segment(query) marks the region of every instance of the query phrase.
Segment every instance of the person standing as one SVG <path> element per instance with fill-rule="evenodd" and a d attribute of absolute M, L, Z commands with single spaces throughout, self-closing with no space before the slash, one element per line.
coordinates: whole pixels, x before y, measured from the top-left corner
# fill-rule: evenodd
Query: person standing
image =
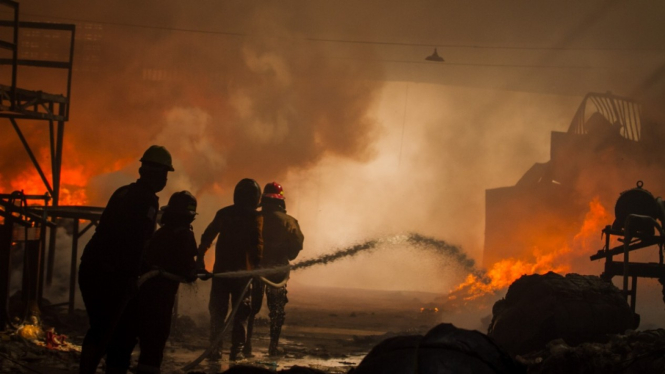
<path fill-rule="evenodd" d="M 147 269 L 159 269 L 185 279 L 189 282 L 193 282 L 197 279 L 196 268 L 197 245 L 191 224 L 196 216 L 197 201 L 189 191 L 180 191 L 172 195 L 167 206 L 162 208 L 163 212 L 161 219 L 162 226 L 154 235 L 150 241 L 145 254 L 145 264 Z M 138 318 L 137 331 L 139 340 L 140 352 L 137 369 L 137 374 L 159 373 L 167 340 L 170 334 L 172 315 L 176 296 L 180 283 L 176 280 L 157 276 L 146 281 L 141 287 L 137 296 L 138 304 Z"/>
<path fill-rule="evenodd" d="M 243 179 L 235 187 L 233 200 L 234 204 L 219 210 L 202 235 L 197 261 L 199 269 L 205 269 L 204 258 L 205 253 L 217 237 L 215 253 L 214 273 L 255 269 L 260 263 L 263 251 L 262 228 L 262 217 L 257 211 L 261 195 L 260 186 L 252 179 Z M 246 342 L 246 331 L 248 318 L 251 312 L 250 297 L 250 292 L 242 293 L 251 278 L 213 278 L 210 297 L 209 308 L 211 319 L 211 333 L 210 340 L 212 344 L 223 327 L 224 321 L 229 309 L 229 296 L 232 304 L 240 303 L 233 322 L 230 356 L 232 362 L 243 358 L 242 352 Z M 211 359 L 221 359 L 222 348 L 221 344 L 212 351 Z"/>
<path fill-rule="evenodd" d="M 304 237 L 297 220 L 286 213 L 286 206 L 283 188 L 279 183 L 273 182 L 266 184 L 262 197 L 262 204 L 264 252 L 261 268 L 282 267 L 288 264 L 296 258 L 303 247 Z M 286 285 L 289 274 L 289 269 L 279 273 L 266 276 L 267 284 L 262 281 L 255 281 L 252 297 L 252 312 L 250 316 L 249 333 L 250 338 L 253 331 L 254 316 L 260 311 L 264 292 L 266 296 L 270 322 L 270 340 L 268 352 L 270 356 L 279 356 L 278 344 L 281 330 L 285 320 L 285 306 L 288 301 Z M 251 345 L 247 345 L 245 352 L 246 356 L 251 354 Z"/>
<path fill-rule="evenodd" d="M 156 217 L 159 206 L 156 194 L 164 188 L 167 182 L 167 173 L 174 170 L 170 153 L 162 146 L 154 145 L 147 149 L 140 160 L 139 179 L 134 183 L 121 187 L 114 192 L 102 214 L 94 234 L 84 249 L 79 270 L 79 286 L 89 319 L 90 326 L 83 341 L 80 361 L 79 374 L 94 374 L 102 357 L 106 354 L 106 374 L 125 373 L 129 366 L 129 359 L 124 353 L 128 344 L 129 326 L 133 321 L 136 305 L 137 282 L 144 249 L 155 230 Z"/>

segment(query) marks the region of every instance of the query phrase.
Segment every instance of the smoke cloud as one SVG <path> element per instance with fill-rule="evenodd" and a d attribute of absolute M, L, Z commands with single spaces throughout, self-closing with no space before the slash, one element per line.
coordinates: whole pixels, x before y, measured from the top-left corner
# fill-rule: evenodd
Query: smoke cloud
<path fill-rule="evenodd" d="M 239 179 L 252 176 L 262 184 L 275 180 L 285 185 L 288 212 L 298 218 L 306 237 L 301 259 L 313 258 L 367 240 L 412 231 L 459 245 L 469 258 L 481 262 L 484 243 L 485 189 L 514 185 L 533 164 L 550 160 L 550 131 L 566 131 L 582 97 L 590 91 L 632 94 L 657 102 L 662 92 L 660 39 L 662 5 L 596 1 L 574 4 L 497 3 L 489 1 L 457 2 L 294 2 L 258 5 L 203 2 L 193 5 L 174 1 L 116 2 L 68 1 L 53 5 L 34 0 L 25 2 L 24 11 L 82 20 L 103 20 L 97 71 L 75 71 L 71 120 L 67 126 L 65 164 L 85 181 L 72 186 L 84 191 L 89 205 L 103 205 L 114 189 L 136 177 L 137 159 L 149 144 L 163 144 L 173 153 L 176 170 L 161 197 L 164 202 L 171 192 L 188 188 L 199 197 L 200 213 L 194 227 L 198 236 L 217 210 L 232 201 L 230 191 Z M 404 245 L 295 273 L 292 284 L 447 292 L 464 278 L 464 271 L 434 255 Z M 0 159 L 3 185 L 19 177 L 29 163 Z M 617 171 L 607 184 L 613 187 L 603 195 L 614 196 L 636 182 Z M 15 155 L 23 151 L 11 139 L 11 129 L 2 128 L 2 149 Z M 594 185 L 574 186 L 584 205 L 591 200 Z M 436 46 L 446 63 L 426 65 L 424 59 Z M 644 177 L 647 187 L 659 195 L 662 186 Z M 148 28 L 127 27 L 119 24 L 153 25 Z M 653 167 L 637 174 L 658 173 Z M 376 40 L 387 44 L 355 43 Z M 47 136 L 43 131 L 30 137 Z"/>

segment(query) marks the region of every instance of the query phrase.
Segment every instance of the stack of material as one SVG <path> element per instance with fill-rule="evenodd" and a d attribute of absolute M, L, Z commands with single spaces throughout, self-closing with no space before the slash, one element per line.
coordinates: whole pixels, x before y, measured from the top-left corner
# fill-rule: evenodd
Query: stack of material
<path fill-rule="evenodd" d="M 630 329 L 635 329 L 639 323 L 639 317 L 633 314 L 621 291 L 613 285 L 595 276 L 586 276 L 568 273 L 565 277 L 555 273 L 551 272 L 543 275 L 524 275 L 510 286 L 505 298 L 497 302 L 493 308 L 493 315 L 488 334 L 492 338 L 511 354 L 524 354 L 542 349 L 552 340 L 561 339 L 572 346 L 586 342 L 606 342 L 611 334 L 621 334 Z"/>

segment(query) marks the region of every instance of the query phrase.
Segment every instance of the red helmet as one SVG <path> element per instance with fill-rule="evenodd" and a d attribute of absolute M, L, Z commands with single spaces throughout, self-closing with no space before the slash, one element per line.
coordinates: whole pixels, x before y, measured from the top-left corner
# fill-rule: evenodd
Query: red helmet
<path fill-rule="evenodd" d="M 265 185 L 263 193 L 263 198 L 271 198 L 276 199 L 285 200 L 283 189 L 283 188 L 279 183 L 275 182 L 272 182 Z"/>

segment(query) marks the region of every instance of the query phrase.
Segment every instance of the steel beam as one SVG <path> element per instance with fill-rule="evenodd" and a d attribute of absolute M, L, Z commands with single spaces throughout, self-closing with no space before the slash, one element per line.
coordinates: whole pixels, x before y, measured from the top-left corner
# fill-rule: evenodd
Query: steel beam
<path fill-rule="evenodd" d="M 35 167 L 47 189 L 52 195 L 54 191 L 49 183 L 35 156 L 17 124 L 14 118 L 10 118 L 10 122 L 11 122 L 14 128 L 22 143 Z"/>

